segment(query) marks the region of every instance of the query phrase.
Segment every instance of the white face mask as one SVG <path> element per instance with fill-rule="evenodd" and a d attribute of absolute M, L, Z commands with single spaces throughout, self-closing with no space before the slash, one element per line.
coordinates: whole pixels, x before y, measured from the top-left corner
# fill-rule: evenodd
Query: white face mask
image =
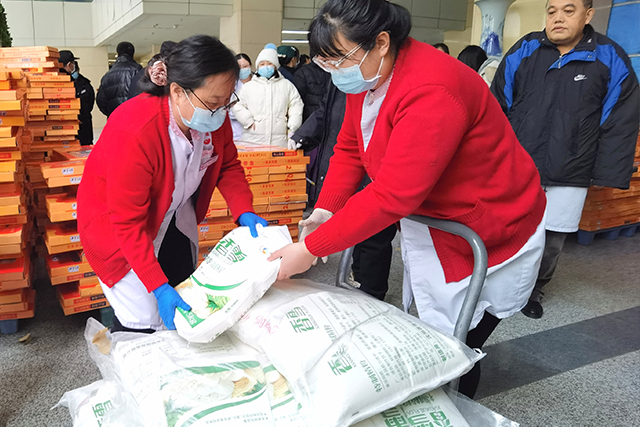
<path fill-rule="evenodd" d="M 207 110 L 194 106 L 184 88 L 183 91 L 188 101 L 193 108 L 194 112 L 191 120 L 188 120 L 183 117 L 178 106 L 178 110 L 181 118 L 185 126 L 200 132 L 213 132 L 219 129 L 223 124 L 226 118 L 227 114 L 226 108 L 220 108 L 212 112 L 212 111 Z"/>

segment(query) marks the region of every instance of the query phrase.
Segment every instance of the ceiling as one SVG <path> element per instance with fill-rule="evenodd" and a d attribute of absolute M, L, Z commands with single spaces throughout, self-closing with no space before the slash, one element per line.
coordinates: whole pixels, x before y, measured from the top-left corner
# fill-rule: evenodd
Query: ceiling
<path fill-rule="evenodd" d="M 194 34 L 204 34 L 219 37 L 220 31 L 220 21 L 219 17 L 209 16 L 203 16 L 151 15 L 145 15 L 135 24 L 122 32 L 117 34 L 117 42 L 127 40 L 136 46 L 136 58 L 146 56 L 151 53 L 152 45 L 159 45 L 168 40 L 178 42 Z M 115 44 L 109 47 L 109 51 L 115 52 Z"/>

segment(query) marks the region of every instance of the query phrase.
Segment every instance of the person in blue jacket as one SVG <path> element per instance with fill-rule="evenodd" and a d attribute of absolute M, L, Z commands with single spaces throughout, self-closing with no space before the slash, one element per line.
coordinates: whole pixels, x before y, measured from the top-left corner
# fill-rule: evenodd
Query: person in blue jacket
<path fill-rule="evenodd" d="M 507 52 L 496 73 L 491 89 L 501 105 L 522 145 L 532 157 L 538 169 L 547 197 L 546 243 L 537 281 L 529 302 L 521 312 L 531 318 L 542 318 L 542 287 L 551 280 L 568 233 L 577 231 L 589 185 L 627 189 L 634 170 L 634 155 L 640 121 L 640 89 L 629 59 L 621 47 L 605 36 L 596 32 L 589 24 L 595 12 L 592 0 L 548 0 L 546 7 L 546 25 L 544 31 L 527 34 Z"/>

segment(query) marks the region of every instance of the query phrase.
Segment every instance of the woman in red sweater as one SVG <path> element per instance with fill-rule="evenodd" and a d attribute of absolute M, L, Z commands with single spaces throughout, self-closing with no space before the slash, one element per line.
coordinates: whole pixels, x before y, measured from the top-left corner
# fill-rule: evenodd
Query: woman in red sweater
<path fill-rule="evenodd" d="M 78 192 L 78 228 L 87 259 L 98 276 L 104 292 L 115 312 L 113 331 L 131 330 L 149 332 L 165 328 L 174 329 L 175 307 L 191 310 L 173 288 L 193 272 L 197 261 L 198 241 L 197 225 L 205 218 L 215 186 L 219 188 L 239 225 L 250 226 L 255 237 L 257 223 L 267 226 L 267 222 L 252 212 L 252 197 L 232 139 L 232 132 L 227 112 L 238 99 L 233 92 L 239 69 L 233 53 L 217 39 L 204 35 L 191 37 L 177 44 L 166 57 L 157 57 L 139 83 L 144 93 L 119 106 L 111 116 L 88 160 Z"/>
<path fill-rule="evenodd" d="M 412 214 L 456 221 L 471 227 L 483 239 L 489 254 L 489 273 L 466 341 L 471 347 L 481 347 L 501 319 L 518 312 L 525 304 L 535 281 L 544 243 L 544 219 L 546 202 L 537 171 L 531 159 L 518 142 L 510 125 L 483 79 L 466 65 L 428 45 L 409 38 L 411 19 L 408 10 L 384 0 L 327 0 L 312 23 L 309 36 L 311 51 L 318 53 L 314 61 L 331 74 L 334 85 L 348 94 L 345 118 L 321 193 L 310 218 L 302 222 L 301 242 L 290 245 L 275 253 L 272 258 L 282 257 L 280 279 L 308 270 L 316 258 L 341 251 L 366 239 L 394 223 L 400 222 L 405 270 L 403 297 L 406 310 L 415 301 L 420 318 L 452 334 L 474 264 L 471 249 L 464 240 L 403 218 Z M 461 391 L 470 396 L 474 394 L 479 378 L 479 368 L 461 381 Z M 354 194 L 365 173 L 373 182 L 361 192 Z"/>

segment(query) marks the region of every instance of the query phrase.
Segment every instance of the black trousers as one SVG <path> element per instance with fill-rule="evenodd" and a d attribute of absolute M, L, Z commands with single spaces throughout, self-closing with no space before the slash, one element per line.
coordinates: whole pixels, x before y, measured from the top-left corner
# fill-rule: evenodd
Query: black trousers
<path fill-rule="evenodd" d="M 546 284 L 550 282 L 556 269 L 559 259 L 567 237 L 568 233 L 557 232 L 546 230 L 545 237 L 545 245 L 537 280 L 531 295 L 530 300 L 539 302 L 542 295 L 542 289 Z"/>
<path fill-rule="evenodd" d="M 357 245 L 354 248 L 352 269 L 355 280 L 361 284 L 360 289 L 370 295 L 381 300 L 384 300 L 388 287 L 388 282 L 393 252 L 392 243 L 397 231 L 395 224 Z"/>
<path fill-rule="evenodd" d="M 175 287 L 190 276 L 194 270 L 190 241 L 183 233 L 179 231 L 175 224 L 175 215 L 171 221 L 162 242 L 158 256 L 158 260 L 163 271 L 168 278 L 168 282 L 171 286 Z M 152 329 L 135 329 L 124 327 L 116 316 L 114 316 L 111 332 L 128 332 L 151 333 L 156 332 Z"/>
<path fill-rule="evenodd" d="M 491 334 L 498 325 L 501 320 L 485 311 L 484 315 L 478 325 L 468 333 L 466 343 L 471 348 L 476 348 L 481 349 Z M 472 399 L 477 391 L 481 375 L 481 363 L 479 360 L 472 369 L 472 370 L 460 378 L 459 387 L 459 392 Z"/>

